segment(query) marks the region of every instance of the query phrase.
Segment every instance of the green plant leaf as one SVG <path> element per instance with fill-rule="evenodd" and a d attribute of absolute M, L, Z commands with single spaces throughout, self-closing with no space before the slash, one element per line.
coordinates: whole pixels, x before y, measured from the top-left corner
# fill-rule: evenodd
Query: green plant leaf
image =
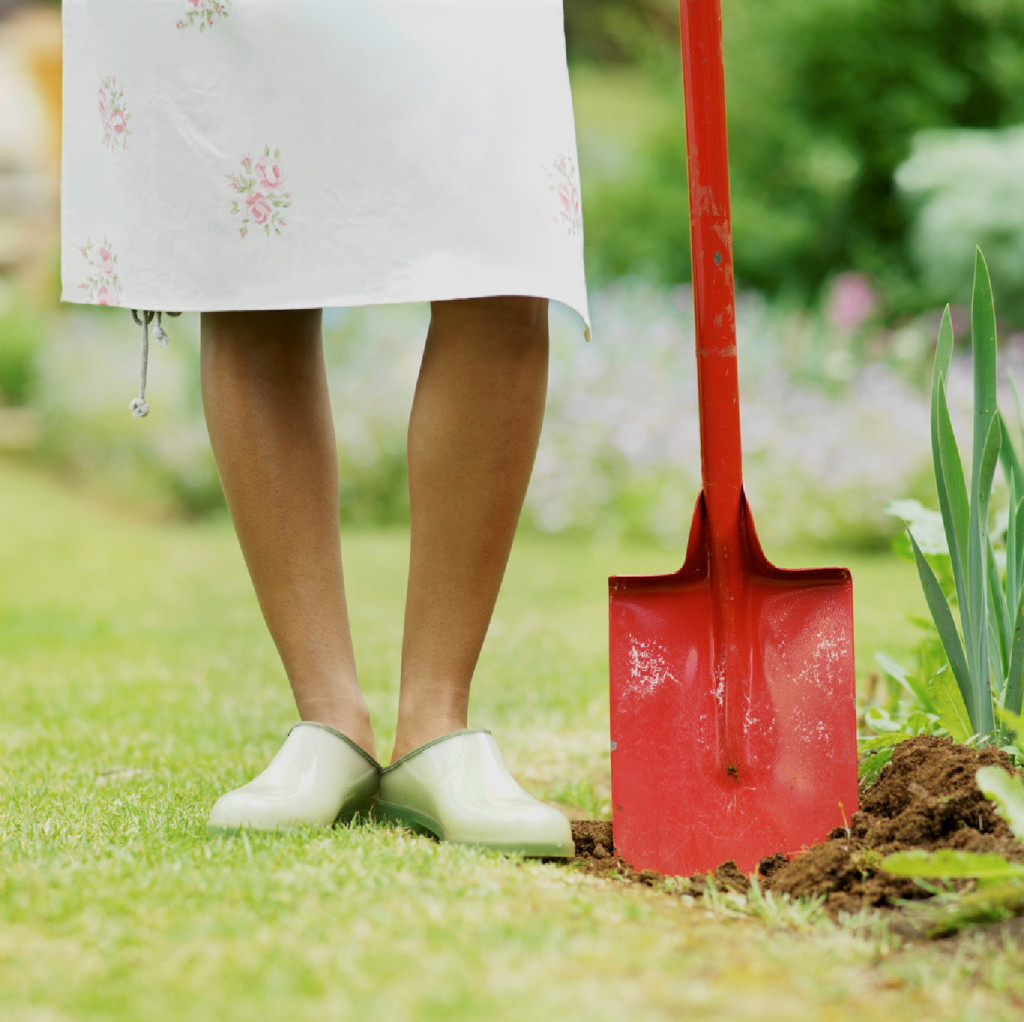
<path fill-rule="evenodd" d="M 1008 607 L 994 548 L 990 540 L 987 545 L 988 555 L 989 621 L 990 639 L 990 666 L 996 678 L 1003 679 L 1007 676 L 1013 632 L 1013 622 Z"/>
<path fill-rule="evenodd" d="M 977 853 L 963 850 L 943 849 L 933 852 L 916 849 L 910 851 L 894 853 L 887 856 L 881 861 L 881 867 L 888 872 L 903 876 L 927 878 L 968 878 L 1005 879 L 1024 876 L 1024 864 L 1009 861 L 1002 856 L 992 853 Z"/>
<path fill-rule="evenodd" d="M 931 679 L 930 685 L 937 714 L 941 722 L 955 742 L 965 742 L 974 734 L 965 702 L 954 677 L 951 671 L 943 669 Z"/>
<path fill-rule="evenodd" d="M 1001 665 L 989 631 L 989 558 L 992 546 L 987 526 L 990 493 L 999 451 L 1000 437 L 996 416 L 992 413 L 986 421 L 985 439 L 972 471 L 972 488 L 968 542 L 967 607 L 961 605 L 960 612 L 963 624 L 965 653 L 970 672 L 973 703 L 964 696 L 969 706 L 972 722 L 979 733 L 989 736 L 995 729 L 991 680 L 992 673 L 1002 678 Z M 980 424 L 976 415 L 976 427 Z"/>
<path fill-rule="evenodd" d="M 970 507 L 963 468 L 946 401 L 944 381 L 939 379 L 937 392 L 933 397 L 933 457 L 937 494 L 945 530 L 957 598 L 966 639 L 970 627 L 970 609 L 964 558 L 968 556 L 969 546 Z"/>
<path fill-rule="evenodd" d="M 1018 745 L 1021 749 L 1022 754 L 1024 754 L 1024 747 L 1020 747 L 1020 740 L 1024 739 L 1024 718 L 1021 714 L 1010 711 L 1002 707 L 998 707 L 996 712 L 999 719 L 1006 727 L 1009 731 L 1017 737 L 1018 741 Z M 1024 755 L 1022 755 L 1018 762 L 1024 762 Z"/>
<path fill-rule="evenodd" d="M 1016 512 L 1010 525 L 1014 533 L 1015 555 L 1014 565 L 1016 586 L 1019 593 L 1024 594 L 1024 496 L 1016 507 Z"/>
<path fill-rule="evenodd" d="M 985 260 L 980 248 L 976 248 L 975 275 L 973 288 L 971 321 L 974 386 L 974 424 L 972 470 L 972 498 L 979 493 L 981 474 L 991 421 L 997 410 L 996 379 L 996 325 L 990 278 Z"/>
<path fill-rule="evenodd" d="M 949 605 L 930 566 L 911 535 L 920 581 L 940 639 L 966 706 L 970 709 L 973 701 L 972 683 L 964 648 Z M 977 731 L 976 723 L 972 717 L 973 731 Z"/>
<path fill-rule="evenodd" d="M 891 733 L 858 739 L 858 767 L 857 774 L 859 782 L 869 783 L 875 780 L 883 768 L 891 761 L 894 750 L 898 744 L 914 736 L 909 731 L 899 730 Z"/>
<path fill-rule="evenodd" d="M 997 415 L 992 415 L 988 424 L 979 472 L 979 490 L 977 496 L 980 502 L 980 519 L 987 534 L 988 511 L 995 471 L 998 464 L 1001 441 L 1001 431 Z"/>
<path fill-rule="evenodd" d="M 942 314 L 933 366 L 932 391 L 933 396 L 937 391 L 937 387 L 940 380 L 944 381 L 947 377 L 951 362 L 954 345 L 954 336 L 949 303 L 944 309 Z"/>
<path fill-rule="evenodd" d="M 882 668 L 884 672 L 892 678 L 927 711 L 933 711 L 935 708 L 931 693 L 928 687 L 920 678 L 912 676 L 898 663 L 882 652 L 876 652 L 875 657 L 876 661 Z"/>
<path fill-rule="evenodd" d="M 868 737 L 858 738 L 857 744 L 858 752 L 870 752 L 874 750 L 886 748 L 894 746 L 913 737 L 909 732 L 899 731 L 882 735 L 875 735 Z"/>
<path fill-rule="evenodd" d="M 971 506 L 971 524 L 968 547 L 967 606 L 960 606 L 961 620 L 963 624 L 963 638 L 969 677 L 969 690 L 963 694 L 977 732 L 988 733 L 983 727 L 983 704 L 988 700 L 990 675 L 988 651 L 987 593 L 986 588 L 987 563 L 983 553 L 984 542 L 978 503 L 976 499 Z"/>
<path fill-rule="evenodd" d="M 1014 613 L 1019 597 L 1019 583 L 1016 569 L 1018 534 L 1016 529 L 1020 505 L 1018 501 L 1018 492 L 1014 475 L 1008 475 L 1009 500 L 1006 515 L 1004 582 L 1005 600 L 1009 614 Z M 1001 454 L 1009 442 L 1004 430 L 1002 435 Z M 1011 620 L 1011 635 L 1013 629 Z"/>
<path fill-rule="evenodd" d="M 1024 841 L 1024 781 L 995 766 L 989 766 L 978 769 L 976 776 L 978 786 L 988 799 L 996 803 L 996 812 L 1006 820 L 1015 836 L 1019 840 Z"/>
<path fill-rule="evenodd" d="M 962 466 L 945 395 L 945 384 L 951 362 L 954 338 L 948 303 L 942 314 L 933 367 L 930 409 L 930 424 L 933 465 L 938 500 L 949 552 L 958 602 L 962 608 L 966 608 L 963 561 L 967 546 L 967 497 Z M 950 485 L 954 486 L 955 508 L 950 505 Z"/>
<path fill-rule="evenodd" d="M 998 418 L 1000 427 L 1002 442 L 1000 450 L 1000 458 L 1007 481 L 1014 483 L 1015 491 L 1018 495 L 1024 493 L 1024 466 L 1015 448 L 1004 418 L 1000 412 Z"/>
<path fill-rule="evenodd" d="M 1017 453 L 1017 446 L 1008 433 L 1006 438 L 1009 449 L 1007 456 L 1011 461 L 1011 467 L 1015 474 L 1016 490 L 1018 494 L 1024 495 L 1024 460 Z M 1019 439 L 1024 440 L 1024 413 L 1022 409 L 1019 393 L 1014 380 L 1012 376 L 1008 376 L 1007 381 L 1013 401 L 1016 415 L 1017 435 Z"/>

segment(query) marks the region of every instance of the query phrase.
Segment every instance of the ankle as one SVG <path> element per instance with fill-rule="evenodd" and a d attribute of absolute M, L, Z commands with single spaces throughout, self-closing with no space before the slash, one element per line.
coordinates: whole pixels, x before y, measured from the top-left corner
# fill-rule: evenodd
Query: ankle
<path fill-rule="evenodd" d="M 361 694 L 349 698 L 307 699 L 298 707 L 301 720 L 323 724 L 341 733 L 363 749 L 372 756 L 376 756 L 374 735 L 369 710 Z"/>
<path fill-rule="evenodd" d="M 413 721 L 403 722 L 400 718 L 396 734 L 396 738 L 390 762 L 394 762 L 411 752 L 430 742 L 467 727 L 467 722 L 465 716 L 453 715 L 449 716 L 438 715 L 427 718 L 420 718 Z"/>

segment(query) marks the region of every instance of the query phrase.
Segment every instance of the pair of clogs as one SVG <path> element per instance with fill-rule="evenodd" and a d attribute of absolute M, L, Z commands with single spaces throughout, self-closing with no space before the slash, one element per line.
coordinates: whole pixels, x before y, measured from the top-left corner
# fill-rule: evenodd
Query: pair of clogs
<path fill-rule="evenodd" d="M 452 843 L 475 845 L 532 856 L 569 858 L 575 852 L 569 822 L 559 811 L 533 798 L 519 786 L 506 768 L 493 735 L 489 731 L 468 729 L 454 732 L 420 747 L 384 769 L 366 752 L 341 733 L 318 723 L 304 722 L 292 728 L 284 744 L 267 768 L 251 782 L 222 796 L 213 807 L 207 826 L 212 831 L 248 828 L 271 830 L 298 824 L 330 825 L 369 812 Z"/>

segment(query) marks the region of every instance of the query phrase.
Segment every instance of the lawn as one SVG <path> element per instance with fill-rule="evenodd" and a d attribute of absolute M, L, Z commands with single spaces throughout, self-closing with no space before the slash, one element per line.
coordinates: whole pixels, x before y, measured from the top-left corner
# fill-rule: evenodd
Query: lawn
<path fill-rule="evenodd" d="M 656 889 L 626 887 L 560 866 L 445 846 L 382 825 L 210 839 L 202 824 L 215 796 L 263 767 L 295 715 L 226 521 L 190 525 L 159 521 L 11 462 L 2 475 L 3 751 L 2 1007 L 4 1020 L 379 1019 L 664 1018 L 855 1019 L 1011 1019 L 1024 1003 L 1019 950 L 971 936 L 953 945 L 902 944 L 879 922 L 855 930 L 769 909 L 766 919 L 725 916 Z M 584 818 L 608 815 L 605 577 L 610 573 L 672 569 L 679 557 L 660 550 L 523 536 L 517 548 L 480 669 L 471 724 L 495 729 L 513 772 L 537 794 Z M 363 531 L 346 536 L 345 551 L 359 660 L 382 751 L 391 743 L 405 562 L 401 532 Z M 855 570 L 859 664 L 867 667 L 874 648 L 905 656 L 912 646 L 904 616 L 920 604 L 912 568 L 890 558 L 838 557 Z M 769 551 L 785 565 L 820 564 L 821 554 Z"/>

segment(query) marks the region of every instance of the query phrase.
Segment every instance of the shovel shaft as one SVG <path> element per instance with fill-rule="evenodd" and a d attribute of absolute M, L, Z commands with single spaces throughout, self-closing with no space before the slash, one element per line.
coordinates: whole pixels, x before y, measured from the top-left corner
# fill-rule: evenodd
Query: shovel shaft
<path fill-rule="evenodd" d="M 750 765 L 750 742 L 745 723 L 751 700 L 751 669 L 749 652 L 753 644 L 739 526 L 742 494 L 742 468 L 733 269 L 720 0 L 680 0 L 680 18 L 685 107 L 703 493 L 707 516 L 707 530 L 713 610 L 714 678 L 718 698 L 717 745 L 722 764 L 731 769 Z"/>
<path fill-rule="evenodd" d="M 736 343 L 735 310 L 720 0 L 679 0 L 686 114 L 686 130 L 701 443 L 702 477 L 712 549 L 721 547 L 723 533 L 736 531 L 742 487 L 742 468 Z"/>

